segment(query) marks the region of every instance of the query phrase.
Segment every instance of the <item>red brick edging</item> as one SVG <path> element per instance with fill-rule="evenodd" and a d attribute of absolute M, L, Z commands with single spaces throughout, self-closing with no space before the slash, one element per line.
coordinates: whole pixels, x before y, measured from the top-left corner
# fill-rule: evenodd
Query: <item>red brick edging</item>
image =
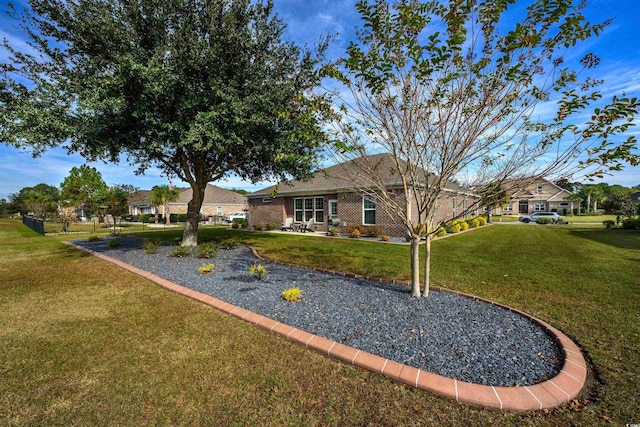
<path fill-rule="evenodd" d="M 554 408 L 570 401 L 578 395 L 586 381 L 587 369 L 585 360 L 576 344 L 560 331 L 545 322 L 517 310 L 485 299 L 454 291 L 433 287 L 441 291 L 453 293 L 504 308 L 525 317 L 542 328 L 556 341 L 564 356 L 564 362 L 560 372 L 554 377 L 541 383 L 529 386 L 503 387 L 480 385 L 448 378 L 371 354 L 290 326 L 177 284 L 103 254 L 66 241 L 71 246 L 100 258 L 150 280 L 160 286 L 211 306 L 323 354 L 385 376 L 391 379 L 456 401 L 463 404 L 514 412 L 522 412 Z M 294 266 L 300 268 L 381 282 L 389 282 L 382 279 L 342 273 L 323 269 Z M 251 247 L 253 254 L 262 259 L 255 249 Z M 293 266 L 294 265 L 271 261 L 275 264 Z M 404 283 L 396 280 L 391 283 Z"/>

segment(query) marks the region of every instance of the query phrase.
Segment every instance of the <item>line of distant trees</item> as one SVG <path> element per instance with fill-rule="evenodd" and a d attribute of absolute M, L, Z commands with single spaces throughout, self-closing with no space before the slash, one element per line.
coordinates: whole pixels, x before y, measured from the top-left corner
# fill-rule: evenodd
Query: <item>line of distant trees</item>
<path fill-rule="evenodd" d="M 632 216 L 640 213 L 640 206 L 635 206 L 631 196 L 640 191 L 640 184 L 631 187 L 627 187 L 617 184 L 611 185 L 606 183 L 590 184 L 586 184 L 575 182 L 570 182 L 566 179 L 557 181 L 555 184 L 573 193 L 576 200 L 580 199 L 581 203 L 581 211 L 584 213 L 594 213 L 601 212 L 614 214 L 624 216 Z"/>
<path fill-rule="evenodd" d="M 4 217 L 19 214 L 27 214 L 37 218 L 44 218 L 63 217 L 66 221 L 79 217 L 107 216 L 105 215 L 122 216 L 128 211 L 127 203 L 129 195 L 139 188 L 127 184 L 107 186 L 100 173 L 96 168 L 83 165 L 79 167 L 73 167 L 68 175 L 61 184 L 60 188 L 44 183 L 31 187 L 24 187 L 18 192 L 9 195 L 8 199 L 0 199 L 0 215 Z"/>

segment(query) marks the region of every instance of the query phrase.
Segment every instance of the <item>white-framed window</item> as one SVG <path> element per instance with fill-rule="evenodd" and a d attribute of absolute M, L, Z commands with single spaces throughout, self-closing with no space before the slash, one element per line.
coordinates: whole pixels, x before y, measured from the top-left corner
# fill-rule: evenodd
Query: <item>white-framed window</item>
<path fill-rule="evenodd" d="M 376 225 L 376 204 L 374 196 L 365 196 L 363 199 L 363 225 Z"/>
<path fill-rule="evenodd" d="M 338 216 L 338 200 L 333 199 L 328 201 L 329 209 L 329 218 L 337 218 Z"/>
<path fill-rule="evenodd" d="M 264 203 L 270 203 L 274 200 L 271 198 L 263 198 L 262 201 Z"/>
<path fill-rule="evenodd" d="M 542 184 L 538 184 L 536 189 L 537 193 L 542 193 L 544 189 L 544 186 Z"/>
<path fill-rule="evenodd" d="M 309 220 L 313 217 L 313 198 L 304 198 L 304 220 L 305 222 Z"/>
<path fill-rule="evenodd" d="M 561 202 L 560 201 L 559 206 L 564 207 L 568 207 L 570 205 L 569 202 Z"/>
<path fill-rule="evenodd" d="M 504 211 L 508 212 L 512 212 L 513 210 L 513 204 L 509 204 L 504 207 Z"/>
<path fill-rule="evenodd" d="M 217 206 L 216 211 L 216 213 L 218 216 L 222 216 L 223 212 L 222 206 Z"/>
<path fill-rule="evenodd" d="M 295 198 L 294 201 L 294 220 L 297 222 L 303 222 L 303 198 Z"/>
<path fill-rule="evenodd" d="M 457 197 L 454 196 L 452 199 L 452 215 L 455 217 L 457 213 L 456 214 L 457 206 Z"/>
<path fill-rule="evenodd" d="M 306 222 L 313 218 L 315 223 L 324 223 L 324 197 L 306 197 L 294 198 L 294 218 L 295 222 Z"/>
<path fill-rule="evenodd" d="M 314 222 L 317 223 L 324 223 L 324 198 L 322 197 L 316 197 L 314 200 Z"/>
<path fill-rule="evenodd" d="M 543 202 L 536 202 L 534 206 L 534 210 L 537 211 L 545 211 L 545 203 Z"/>

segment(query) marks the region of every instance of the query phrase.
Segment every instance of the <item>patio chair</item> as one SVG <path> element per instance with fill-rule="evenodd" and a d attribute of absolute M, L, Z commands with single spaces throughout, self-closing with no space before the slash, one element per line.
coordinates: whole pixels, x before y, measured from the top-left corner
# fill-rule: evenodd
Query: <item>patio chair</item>
<path fill-rule="evenodd" d="M 299 228 L 298 227 L 298 231 L 303 232 L 303 233 L 307 231 L 314 232 L 314 231 L 311 227 L 313 223 L 313 218 L 310 218 L 305 224 L 301 224 Z"/>
<path fill-rule="evenodd" d="M 281 227 L 281 231 L 285 231 L 289 230 L 293 231 L 293 218 L 289 217 L 287 217 Z"/>

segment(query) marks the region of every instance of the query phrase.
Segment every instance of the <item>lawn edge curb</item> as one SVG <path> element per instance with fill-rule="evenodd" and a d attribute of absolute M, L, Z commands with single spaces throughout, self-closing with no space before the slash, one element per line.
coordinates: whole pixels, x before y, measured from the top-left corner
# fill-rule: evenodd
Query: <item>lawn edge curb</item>
<path fill-rule="evenodd" d="M 526 318 L 543 329 L 559 346 L 564 357 L 563 364 L 559 373 L 554 377 L 535 385 L 507 387 L 489 386 L 470 383 L 441 376 L 360 350 L 342 344 L 281 323 L 264 316 L 174 283 L 163 278 L 100 253 L 65 240 L 64 243 L 84 252 L 116 265 L 150 281 L 161 287 L 205 304 L 280 336 L 288 340 L 340 361 L 380 374 L 395 381 L 453 400 L 466 405 L 517 413 L 556 408 L 576 398 L 586 383 L 587 373 L 586 362 L 578 346 L 562 332 L 545 322 L 518 310 L 483 298 L 460 292 L 438 287 L 431 287 L 440 291 L 452 293 L 503 308 Z M 280 265 L 314 270 L 349 277 L 382 283 L 405 284 L 403 281 L 364 277 L 356 274 L 344 273 L 268 260 L 259 254 L 255 248 L 249 247 L 257 258 Z"/>

